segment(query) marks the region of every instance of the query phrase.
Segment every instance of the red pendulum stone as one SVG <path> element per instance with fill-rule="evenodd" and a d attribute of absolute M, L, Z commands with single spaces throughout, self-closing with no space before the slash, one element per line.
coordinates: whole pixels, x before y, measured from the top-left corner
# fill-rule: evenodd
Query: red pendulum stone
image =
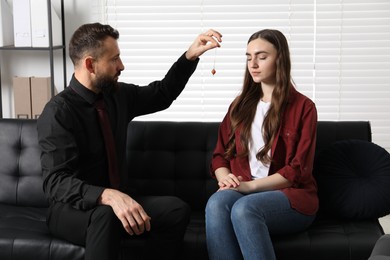
<path fill-rule="evenodd" d="M 216 54 L 217 48 L 215 48 L 214 56 L 213 67 L 212 71 L 211 72 L 213 76 L 216 74 L 215 66 L 216 58 Z"/>

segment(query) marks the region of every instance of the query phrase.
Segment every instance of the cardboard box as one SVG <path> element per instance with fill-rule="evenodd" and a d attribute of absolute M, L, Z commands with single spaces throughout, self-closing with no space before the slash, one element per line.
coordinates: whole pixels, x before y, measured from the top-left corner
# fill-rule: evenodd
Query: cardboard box
<path fill-rule="evenodd" d="M 51 99 L 52 95 L 51 90 L 51 77 L 14 77 L 13 82 L 14 94 L 15 116 L 17 118 L 37 119 L 42 112 L 47 102 Z M 56 88 L 53 94 L 57 94 Z"/>
<path fill-rule="evenodd" d="M 0 0 L 0 46 L 4 46 L 13 45 L 14 43 L 14 39 L 13 26 L 11 26 L 13 22 L 12 8 L 10 4 L 5 0 Z"/>
<path fill-rule="evenodd" d="M 30 5 L 31 23 L 31 27 L 32 47 L 50 47 L 49 38 L 49 21 L 48 8 L 51 8 L 51 16 L 52 34 L 53 46 L 62 45 L 62 31 L 61 20 L 58 14 L 54 10 L 53 6 L 48 7 L 48 0 L 33 0 Z"/>
<path fill-rule="evenodd" d="M 16 118 L 20 118 L 31 119 L 32 117 L 32 108 L 31 99 L 30 82 L 30 78 L 28 77 L 14 77 L 13 80 L 14 99 L 15 115 Z"/>
<path fill-rule="evenodd" d="M 13 11 L 14 39 L 14 43 L 15 47 L 32 47 L 31 28 L 30 5 L 30 0 L 13 0 Z"/>
<path fill-rule="evenodd" d="M 43 110 L 47 102 L 50 100 L 51 96 L 51 77 L 31 77 L 30 83 L 31 85 L 31 97 L 32 117 L 33 119 L 37 119 L 39 117 Z M 55 93 L 56 95 L 56 90 Z"/>

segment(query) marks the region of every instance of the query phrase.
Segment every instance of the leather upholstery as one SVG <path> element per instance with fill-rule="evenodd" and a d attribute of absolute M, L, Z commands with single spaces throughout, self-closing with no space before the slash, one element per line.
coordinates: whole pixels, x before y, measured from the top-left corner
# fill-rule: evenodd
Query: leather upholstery
<path fill-rule="evenodd" d="M 367 260 L 390 260 L 390 234 L 385 234 L 377 241 L 369 259 Z"/>
<path fill-rule="evenodd" d="M 4 120 L 1 122 L 0 139 L 0 173 L 1 177 L 0 188 L 0 202 L 17 206 L 46 207 L 48 205 L 44 198 L 41 186 L 42 182 L 40 173 L 41 169 L 40 162 L 40 151 L 37 142 L 37 134 L 35 121 L 16 122 L 13 120 Z"/>
<path fill-rule="evenodd" d="M 78 260 L 82 260 L 84 255 L 84 248 L 74 245 L 51 236 L 46 225 L 46 213 L 48 205 L 43 193 L 40 160 L 40 152 L 37 141 L 36 121 L 31 120 L 0 119 L 0 260 L 20 259 L 49 260 L 49 259 Z"/>
<path fill-rule="evenodd" d="M 209 177 L 209 162 L 217 138 L 218 122 L 149 122 L 133 121 L 128 127 L 127 156 L 129 171 L 129 178 L 133 188 L 144 194 L 166 194 L 179 196 L 192 207 L 192 219 L 184 239 L 183 259 L 208 259 L 205 241 L 204 208 L 208 198 L 217 188 L 215 181 Z M 47 202 L 43 194 L 39 157 L 40 153 L 37 142 L 36 120 L 0 119 L 0 259 L 32 259 L 36 260 L 55 259 L 83 259 L 84 248 L 50 236 L 45 223 Z M 289 259 L 333 259 L 367 259 L 376 241 L 384 233 L 377 219 L 365 220 L 342 220 L 331 218 L 325 215 L 320 215 L 312 227 L 301 233 L 273 238 L 274 245 L 278 260 Z M 335 141 L 351 138 L 372 141 L 369 122 L 318 122 L 317 151 L 326 147 Z M 123 242 L 122 259 L 140 259 L 136 257 L 129 258 L 135 248 L 143 245 L 141 240 L 127 240 Z"/>
<path fill-rule="evenodd" d="M 180 197 L 192 207 L 192 217 L 184 239 L 184 255 L 182 259 L 207 259 L 204 219 L 204 210 L 209 196 L 218 189 L 216 182 L 210 178 L 210 160 L 217 138 L 217 133 L 219 124 L 207 122 L 200 123 L 190 122 L 152 122 L 132 121 L 128 129 L 127 156 L 129 175 L 129 182 L 136 191 L 145 195 L 174 195 Z"/>
<path fill-rule="evenodd" d="M 208 176 L 210 157 L 217 137 L 218 123 L 166 122 L 147 122 L 135 121 L 130 124 L 128 131 L 128 148 L 129 178 L 135 189 L 145 194 L 169 194 L 181 197 L 192 207 L 194 216 L 189 226 L 185 239 L 185 250 L 187 259 L 207 259 L 207 254 L 204 233 L 204 210 L 207 199 L 216 189 L 215 181 L 210 181 Z M 314 225 L 309 229 L 298 234 L 273 238 L 274 245 L 278 260 L 289 259 L 327 259 L 367 259 L 375 242 L 383 232 L 377 219 L 358 221 L 345 221 L 319 216 Z M 371 141 L 371 131 L 369 122 L 324 122 L 318 122 L 317 145 L 316 155 L 321 150 L 327 148 L 334 142 L 350 138 Z M 205 172 L 201 176 L 199 172 Z"/>
<path fill-rule="evenodd" d="M 199 211 L 203 211 L 207 202 L 208 197 L 217 189 L 216 182 L 210 178 L 210 161 L 217 138 L 218 124 L 207 122 L 200 123 L 190 122 L 152 122 L 132 121 L 128 130 L 127 153 L 128 170 L 129 182 L 136 191 L 144 195 L 175 195 L 185 200 L 191 206 L 192 210 Z"/>

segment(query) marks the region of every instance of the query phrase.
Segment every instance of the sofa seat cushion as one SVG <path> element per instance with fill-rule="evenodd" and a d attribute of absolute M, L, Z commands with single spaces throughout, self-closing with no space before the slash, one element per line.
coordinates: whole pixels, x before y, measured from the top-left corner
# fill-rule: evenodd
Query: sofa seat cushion
<path fill-rule="evenodd" d="M 183 243 L 183 248 L 184 252 L 182 260 L 183 259 L 189 260 L 208 259 L 206 240 L 205 232 L 206 234 L 205 225 L 205 215 L 204 211 L 194 211 L 192 213 L 190 222 L 187 228 Z"/>
<path fill-rule="evenodd" d="M 180 255 L 179 259 L 192 260 L 207 260 L 208 258 L 206 242 L 205 229 L 205 216 L 204 211 L 193 211 L 184 237 L 182 251 Z M 131 239 L 126 239 L 122 241 L 122 259 L 142 259 L 142 246 L 144 246 L 145 240 L 141 238 L 131 237 Z"/>
<path fill-rule="evenodd" d="M 390 154 L 383 148 L 371 142 L 359 140 L 345 140 L 334 143 L 319 154 L 315 169 L 315 175 L 317 180 L 320 203 L 320 208 L 328 214 L 332 214 L 336 216 L 351 219 L 361 219 L 378 218 L 386 215 L 390 213 Z"/>
<path fill-rule="evenodd" d="M 25 259 L 29 255 L 29 259 L 46 260 L 52 259 L 61 260 L 80 260 L 84 259 L 84 248 L 53 237 L 50 233 L 46 225 L 46 208 L 19 207 L 10 205 L 0 204 L 0 259 L 4 260 L 19 259 Z"/>
<path fill-rule="evenodd" d="M 383 230 L 378 220 L 343 220 L 328 218 L 320 218 L 316 219 L 309 229 L 299 233 L 273 237 L 273 243 L 276 254 L 277 260 L 289 260 L 293 259 L 308 260 L 330 260 L 344 260 L 348 259 L 359 260 L 367 260 L 377 240 L 383 234 Z"/>

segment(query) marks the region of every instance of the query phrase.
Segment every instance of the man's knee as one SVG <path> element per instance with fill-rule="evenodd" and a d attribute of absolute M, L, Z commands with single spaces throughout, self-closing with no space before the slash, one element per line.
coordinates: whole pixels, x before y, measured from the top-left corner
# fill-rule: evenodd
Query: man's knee
<path fill-rule="evenodd" d="M 109 229 L 116 230 L 120 229 L 121 227 L 120 221 L 115 214 L 110 206 L 108 206 L 102 205 L 95 208 L 95 209 L 91 216 L 90 223 L 89 227 L 93 226 L 95 228 Z"/>
<path fill-rule="evenodd" d="M 191 209 L 189 205 L 187 203 L 180 199 L 176 197 L 166 197 L 167 201 L 166 202 L 170 207 L 169 213 L 171 216 L 170 218 L 175 220 L 180 220 L 186 225 L 187 225 L 190 219 Z"/>
<path fill-rule="evenodd" d="M 190 220 L 191 211 L 190 207 L 187 203 L 180 199 L 176 197 L 170 196 L 166 196 L 164 197 L 157 198 L 157 200 L 153 202 L 156 203 L 154 210 L 151 211 L 152 215 L 152 230 L 154 225 L 154 227 L 163 230 L 175 229 L 176 230 L 184 230 L 187 226 Z"/>
<path fill-rule="evenodd" d="M 91 216 L 86 238 L 86 246 L 85 259 L 117 259 L 120 248 L 120 242 L 122 238 L 123 228 L 119 220 L 114 213 L 111 207 L 107 206 L 97 206 L 94 210 Z"/>

